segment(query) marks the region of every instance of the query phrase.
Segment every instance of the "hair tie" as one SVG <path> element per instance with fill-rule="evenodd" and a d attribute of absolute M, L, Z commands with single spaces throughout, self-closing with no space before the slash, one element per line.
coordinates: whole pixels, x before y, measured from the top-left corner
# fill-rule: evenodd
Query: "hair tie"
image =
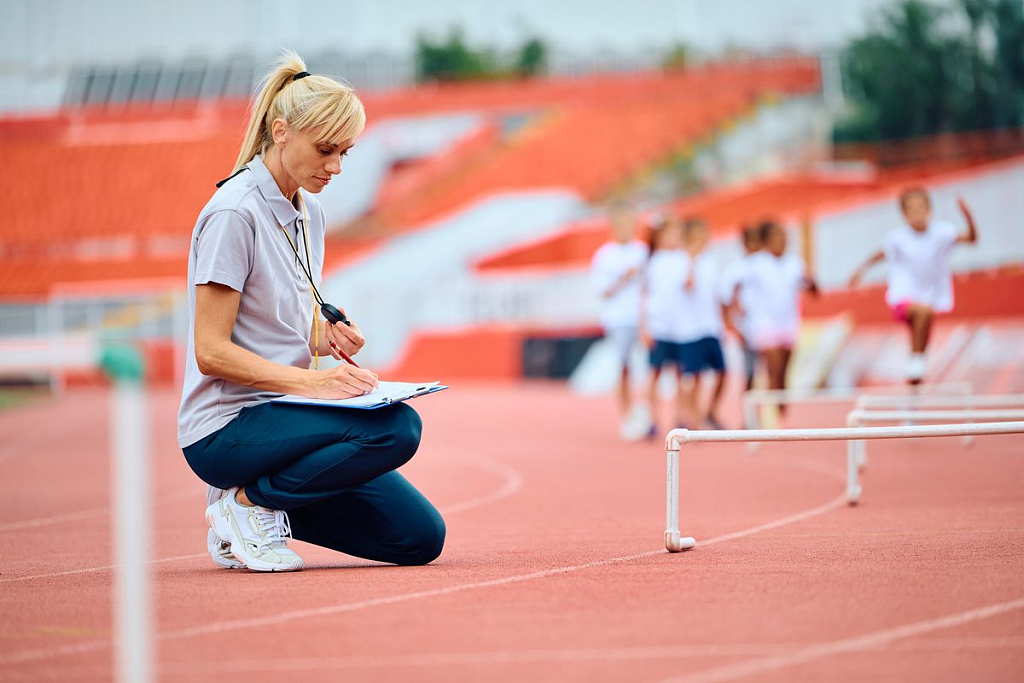
<path fill-rule="evenodd" d="M 308 72 L 306 71 L 302 71 L 297 73 L 293 76 L 293 81 L 296 81 L 309 76 L 312 75 Z"/>

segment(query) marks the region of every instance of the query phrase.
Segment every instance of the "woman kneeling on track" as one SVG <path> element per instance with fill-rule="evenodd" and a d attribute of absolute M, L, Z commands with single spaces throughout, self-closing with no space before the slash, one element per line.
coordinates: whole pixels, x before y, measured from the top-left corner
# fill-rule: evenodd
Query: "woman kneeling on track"
<path fill-rule="evenodd" d="M 351 88 L 328 77 L 308 74 L 299 55 L 287 51 L 265 80 L 253 106 L 245 139 L 232 176 L 222 182 L 199 216 L 192 237 L 188 269 L 190 325 L 183 393 L 178 419 L 178 439 L 190 468 L 210 486 L 207 511 L 209 551 L 216 565 L 264 571 L 301 570 L 303 559 L 285 544 L 292 537 L 362 558 L 404 565 L 426 564 L 440 555 L 446 533 L 443 520 L 432 504 L 395 470 L 411 459 L 420 444 L 421 420 L 405 403 L 376 410 L 354 410 L 270 402 L 282 393 L 317 398 L 345 398 L 369 393 L 378 383 L 376 374 L 351 364 L 319 370 L 320 354 L 342 358 L 356 353 L 366 343 L 357 325 L 329 305 L 322 309 L 334 323 L 321 322 L 314 282 L 321 280 L 326 215 L 315 197 L 341 169 L 342 160 L 365 125 L 364 107 Z"/>

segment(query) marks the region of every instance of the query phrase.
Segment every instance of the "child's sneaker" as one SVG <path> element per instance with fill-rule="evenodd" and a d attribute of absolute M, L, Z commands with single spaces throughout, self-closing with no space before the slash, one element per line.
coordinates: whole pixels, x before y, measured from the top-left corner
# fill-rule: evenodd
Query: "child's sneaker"
<path fill-rule="evenodd" d="M 273 510 L 259 506 L 246 507 L 236 501 L 237 488 L 232 488 L 222 497 L 207 508 L 206 518 L 218 538 L 229 543 L 231 554 L 249 569 L 257 571 L 294 571 L 302 568 L 303 560 L 286 546 L 286 538 L 291 535 L 287 514 L 281 510 Z"/>
<path fill-rule="evenodd" d="M 919 383 L 923 380 L 925 373 L 927 364 L 925 355 L 921 353 L 913 353 L 909 359 L 907 367 L 907 380 L 912 383 Z"/>
<path fill-rule="evenodd" d="M 649 409 L 646 405 L 638 404 L 637 403 L 621 423 L 620 430 L 620 437 L 626 441 L 635 441 L 646 438 L 648 433 L 653 427 L 653 423 Z"/>

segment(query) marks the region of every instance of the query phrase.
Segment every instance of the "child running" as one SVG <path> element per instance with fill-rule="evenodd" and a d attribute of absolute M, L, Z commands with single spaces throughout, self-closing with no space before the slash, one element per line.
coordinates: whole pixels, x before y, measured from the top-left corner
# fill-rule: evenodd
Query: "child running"
<path fill-rule="evenodd" d="M 590 273 L 592 286 L 601 300 L 600 320 L 605 338 L 614 350 L 619 369 L 618 397 L 621 418 L 620 433 L 625 440 L 631 438 L 631 425 L 634 421 L 630 387 L 629 357 L 637 341 L 644 271 L 649 252 L 648 245 L 635 238 L 635 215 L 623 204 L 615 204 L 610 211 L 610 222 L 613 239 L 600 247 L 592 259 Z"/>
<path fill-rule="evenodd" d="M 787 235 L 782 225 L 773 220 L 767 220 L 759 226 L 763 250 L 751 256 L 748 270 L 741 285 L 749 304 L 748 315 L 751 341 L 767 371 L 770 389 L 784 390 L 789 363 L 800 325 L 800 296 L 804 288 L 817 295 L 818 289 L 814 280 L 807 276 L 804 261 L 797 256 L 786 253 Z M 779 403 L 780 415 L 785 413 L 785 404 Z"/>
<path fill-rule="evenodd" d="M 906 372 L 907 384 L 918 385 L 923 381 L 926 368 L 926 353 L 934 315 L 953 310 L 953 292 L 949 258 L 952 247 L 958 243 L 977 243 L 977 230 L 972 213 L 962 197 L 958 197 L 958 206 L 968 225 L 962 233 L 952 223 L 932 220 L 930 196 L 924 187 L 917 186 L 906 189 L 900 196 L 899 201 L 906 224 L 893 230 L 887 235 L 882 249 L 875 253 L 856 270 L 850 280 L 850 288 L 856 287 L 869 267 L 886 259 L 890 262 L 886 300 L 896 320 L 908 324 L 911 340 L 911 355 Z"/>
<path fill-rule="evenodd" d="M 722 429 L 717 413 L 725 382 L 725 362 L 720 339 L 723 331 L 723 322 L 719 293 L 719 275 L 716 261 L 707 251 L 710 235 L 706 222 L 699 218 L 689 218 L 684 223 L 685 249 L 690 258 L 684 295 L 688 301 L 689 315 L 678 322 L 685 336 L 680 346 L 684 375 L 692 375 L 693 381 L 688 390 L 681 389 L 680 399 L 687 405 L 689 413 L 695 417 L 694 426 L 698 428 Z M 712 371 L 714 382 L 706 411 L 699 408 L 701 376 L 704 371 Z"/>

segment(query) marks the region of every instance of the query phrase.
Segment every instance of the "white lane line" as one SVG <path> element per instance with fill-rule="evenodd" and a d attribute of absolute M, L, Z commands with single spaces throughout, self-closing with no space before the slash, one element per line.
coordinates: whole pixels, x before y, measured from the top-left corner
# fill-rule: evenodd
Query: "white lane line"
<path fill-rule="evenodd" d="M 441 514 L 454 514 L 492 503 L 512 495 L 520 490 L 524 480 L 521 474 L 515 469 L 493 460 L 480 460 L 469 463 L 482 469 L 498 474 L 505 480 L 501 487 L 487 494 L 473 498 L 440 508 Z M 7 578 L 0 578 L 0 583 L 9 583 L 90 573 L 113 570 L 115 565 L 98 566 L 58 572 Z M 95 510 L 27 521 L 20 524 L 35 526 L 108 512 L 109 508 Z M 205 557 L 207 553 L 198 553 L 151 560 L 148 564 L 152 564 Z M 198 489 L 190 489 L 166 496 L 163 500 L 181 497 L 185 494 L 198 494 Z M 0 524 L 0 530 L 6 528 Z"/>
<path fill-rule="evenodd" d="M 1024 597 L 1013 600 L 989 605 L 941 617 L 915 622 L 898 627 L 806 647 L 796 652 L 781 654 L 713 668 L 690 675 L 667 679 L 662 683 L 712 683 L 732 680 L 787 668 L 838 654 L 862 651 L 880 647 L 893 641 L 908 638 L 937 630 L 955 627 L 1007 613 L 1024 607 Z"/>
<path fill-rule="evenodd" d="M 380 668 L 389 670 L 399 667 L 503 665 L 516 664 L 579 663 L 610 661 L 641 661 L 714 657 L 734 657 L 776 654 L 817 645 L 806 642 L 771 643 L 693 644 L 621 647 L 505 650 L 469 652 L 444 652 L 336 657 L 316 657 L 175 662 L 160 665 L 160 673 L 177 675 L 275 671 L 285 672 Z M 938 638 L 864 648 L 864 652 L 951 652 L 1024 649 L 1024 637 L 998 636 L 994 637 Z M 66 666 L 34 669 L 30 678 L 5 680 L 39 681 L 44 678 L 55 678 L 62 681 L 110 676 L 110 665 Z"/>
<path fill-rule="evenodd" d="M 810 647 L 816 643 L 738 643 L 734 644 L 711 644 L 562 649 L 514 650 L 479 652 L 426 653 L 413 655 L 358 656 L 329 658 L 301 658 L 270 660 L 265 659 L 209 662 L 177 663 L 161 667 L 161 672 L 185 674 L 201 670 L 208 673 L 240 671 L 276 671 L 318 670 L 352 668 L 378 668 L 436 666 L 484 665 L 605 661 L 648 661 L 654 659 L 682 659 L 720 656 L 731 657 L 768 655 Z M 992 638 L 927 640 L 898 648 L 902 651 L 933 651 L 1003 649 L 1018 649 L 1024 647 L 1024 637 L 998 637 Z M 883 645 L 871 649 L 894 650 Z"/>
<path fill-rule="evenodd" d="M 85 510 L 4 523 L 0 523 L 0 532 L 32 528 L 70 521 L 73 521 L 110 514 L 110 506 L 101 507 Z M 194 485 L 171 493 L 155 497 L 161 502 L 168 502 L 183 499 L 194 495 L 199 500 L 203 500 L 202 490 Z"/>
<path fill-rule="evenodd" d="M 93 567 L 42 574 L 7 578 L 0 578 L 0 583 L 11 583 L 32 580 L 108 571 L 116 568 L 116 565 L 107 565 L 103 566 Z M 192 554 L 175 556 L 151 560 L 146 563 L 149 565 L 189 559 L 194 559 L 204 557 L 209 557 L 207 552 Z"/>
<path fill-rule="evenodd" d="M 482 469 L 501 476 L 505 482 L 501 487 L 487 494 L 473 498 L 440 508 L 442 514 L 454 514 L 495 502 L 515 494 L 522 488 L 524 478 L 518 470 L 496 460 L 485 459 L 458 461 Z"/>
<path fill-rule="evenodd" d="M 188 628 L 167 631 L 157 634 L 158 640 L 174 640 L 247 628 L 274 625 L 291 621 L 358 611 L 374 607 L 448 595 L 474 590 L 509 585 L 637 560 L 668 553 L 662 547 L 654 550 L 579 564 L 552 568 L 539 571 L 433 589 L 315 608 L 287 611 L 261 617 L 222 621 Z M 699 542 L 701 547 L 741 538 L 817 516 L 846 505 L 845 492 L 828 503 L 768 523 Z M 109 640 L 84 643 L 66 648 L 45 648 L 0 655 L 0 664 L 9 664 L 50 659 L 59 656 L 99 650 L 109 646 Z"/>

